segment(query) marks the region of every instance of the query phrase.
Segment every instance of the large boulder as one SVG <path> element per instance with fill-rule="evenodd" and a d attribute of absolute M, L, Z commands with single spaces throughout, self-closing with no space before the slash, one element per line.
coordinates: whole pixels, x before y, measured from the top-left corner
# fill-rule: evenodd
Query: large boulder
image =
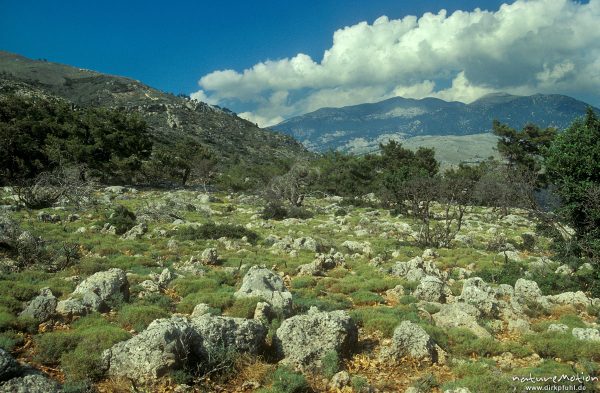
<path fill-rule="evenodd" d="M 191 364 L 195 357 L 194 348 L 199 348 L 200 343 L 196 332 L 188 319 L 179 317 L 154 320 L 146 329 L 139 334 L 126 341 L 118 343 L 103 353 L 103 360 L 110 376 L 130 378 L 139 382 L 159 378 L 175 370 L 182 369 Z"/>
<path fill-rule="evenodd" d="M 383 349 L 381 353 L 381 358 L 385 360 L 388 359 L 395 361 L 399 361 L 404 357 L 410 357 L 415 359 L 436 362 L 444 357 L 441 348 L 435 343 L 421 326 L 409 321 L 403 321 L 395 328 L 391 345 Z"/>
<path fill-rule="evenodd" d="M 274 341 L 279 356 L 283 357 L 282 362 L 301 370 L 314 370 L 320 368 L 323 357 L 332 351 L 337 353 L 340 357 L 351 355 L 356 348 L 358 337 L 358 329 L 351 317 L 345 311 L 320 312 L 312 307 L 308 314 L 295 316 L 284 321 L 276 333 Z"/>
<path fill-rule="evenodd" d="M 600 332 L 598 329 L 590 328 L 573 328 L 572 333 L 572 335 L 576 338 L 580 340 L 587 341 L 593 341 L 597 342 L 600 341 Z"/>
<path fill-rule="evenodd" d="M 543 295 L 536 282 L 521 278 L 516 281 L 514 289 L 514 297 L 517 302 L 523 305 L 538 305 L 542 307 L 547 309 L 550 305 L 546 298 Z"/>
<path fill-rule="evenodd" d="M 129 230 L 121 236 L 121 239 L 128 240 L 134 240 L 141 239 L 143 235 L 147 233 L 148 229 L 148 225 L 144 222 L 141 223 L 137 225 L 136 225 Z"/>
<path fill-rule="evenodd" d="M 22 376 L 14 378 L 0 385 L 0 393 L 58 393 L 62 391 L 59 384 L 38 372 L 31 371 Z"/>
<path fill-rule="evenodd" d="M 418 256 L 406 262 L 398 262 L 390 268 L 390 274 L 407 279 L 409 281 L 419 281 L 426 276 L 433 276 L 439 278 L 444 279 L 445 275 L 440 271 L 431 259 L 426 260 L 419 256 Z"/>
<path fill-rule="evenodd" d="M 453 327 L 465 328 L 472 331 L 476 336 L 484 338 L 492 336 L 488 331 L 478 324 L 477 319 L 482 313 L 473 305 L 466 303 L 453 303 L 443 305 L 438 313 L 433 314 L 433 318 L 437 326 L 445 328 L 455 328 Z"/>
<path fill-rule="evenodd" d="M 57 311 L 62 314 L 78 315 L 76 313 L 95 311 L 105 311 L 109 309 L 111 302 L 117 302 L 129 299 L 129 285 L 126 274 L 123 270 L 116 268 L 112 268 L 107 271 L 97 272 L 79 284 L 69 298 L 58 303 L 57 307 Z"/>
<path fill-rule="evenodd" d="M 587 297 L 585 293 L 581 291 L 575 292 L 565 292 L 560 294 L 548 296 L 545 297 L 545 300 L 554 305 L 569 305 L 574 307 L 578 309 L 585 309 L 592 304 L 592 301 Z"/>
<path fill-rule="evenodd" d="M 263 323 L 257 320 L 229 317 L 213 316 L 208 314 L 191 319 L 192 328 L 199 336 L 199 347 L 195 350 L 205 364 L 218 360 L 220 356 L 233 353 L 241 353 L 258 354 L 264 348 L 267 330 Z"/>
<path fill-rule="evenodd" d="M 233 295 L 237 298 L 252 297 L 257 297 L 262 299 L 272 305 L 274 309 L 286 315 L 291 314 L 292 300 L 292 294 L 288 291 L 283 282 L 282 278 L 272 271 L 266 268 L 257 266 L 252 266 L 245 275 L 240 289 Z"/>
<path fill-rule="evenodd" d="M 484 314 L 490 316 L 496 316 L 498 313 L 498 301 L 496 298 L 496 291 L 482 279 L 478 277 L 473 277 L 464 281 L 461 294 L 458 298 L 458 302 L 463 302 L 471 305 L 475 307 Z"/>
<path fill-rule="evenodd" d="M 20 314 L 20 316 L 32 318 L 41 323 L 46 321 L 52 317 L 55 314 L 58 301 L 49 288 L 43 288 L 38 296 L 32 300 Z"/>
<path fill-rule="evenodd" d="M 447 296 L 451 295 L 450 289 L 438 278 L 434 276 L 426 276 L 421 279 L 419 284 L 415 290 L 413 294 L 417 299 L 426 301 L 435 302 L 445 302 Z"/>

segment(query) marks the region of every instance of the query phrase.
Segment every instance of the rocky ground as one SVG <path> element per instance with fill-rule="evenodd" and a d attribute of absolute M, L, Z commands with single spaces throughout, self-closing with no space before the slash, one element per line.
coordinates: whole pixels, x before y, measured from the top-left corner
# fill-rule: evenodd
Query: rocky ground
<path fill-rule="evenodd" d="M 38 211 L 16 210 L 11 188 L 0 193 L 0 348 L 0 392 L 119 391 L 314 392 L 494 392 L 525 391 L 527 386 L 571 385 L 593 391 L 599 387 L 594 381 L 600 359 L 599 300 L 566 284 L 578 276 L 592 273 L 587 265 L 577 271 L 553 261 L 549 239 L 535 233 L 536 223 L 521 210 L 502 216 L 488 208 L 470 207 L 461 231 L 450 248 L 423 249 L 416 246 L 417 223 L 374 206 L 368 197 L 352 203 L 335 197 L 306 200 L 306 207 L 314 216 L 305 219 L 263 220 L 260 214 L 265 202 L 254 196 L 183 191 L 146 191 L 122 187 L 100 189 L 85 207 L 61 206 Z M 117 206 L 123 206 L 136 215 L 119 221 Z M 530 381 L 564 375 L 576 380 Z"/>

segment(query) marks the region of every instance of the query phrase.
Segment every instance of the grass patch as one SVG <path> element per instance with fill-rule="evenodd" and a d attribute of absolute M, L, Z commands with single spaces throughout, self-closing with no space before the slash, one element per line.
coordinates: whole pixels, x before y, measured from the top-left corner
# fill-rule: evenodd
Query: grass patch
<path fill-rule="evenodd" d="M 259 238 L 257 233 L 249 230 L 242 226 L 230 224 L 216 224 L 213 222 L 208 223 L 197 226 L 185 226 L 171 233 L 179 240 L 203 240 L 211 239 L 215 240 L 224 237 L 232 239 L 241 239 L 242 237 L 246 237 L 250 243 L 255 244 Z"/>
<path fill-rule="evenodd" d="M 170 316 L 169 312 L 163 309 L 153 305 L 147 305 L 129 304 L 122 307 L 117 316 L 117 320 L 124 329 L 132 328 L 139 333 L 143 330 L 153 321 L 160 318 L 165 318 Z"/>
<path fill-rule="evenodd" d="M 363 307 L 352 310 L 350 314 L 364 330 L 368 333 L 379 331 L 386 337 L 391 337 L 394 330 L 402 320 L 408 320 L 414 322 L 419 322 L 418 312 L 416 308 L 412 306 L 404 306 L 392 307 L 378 306 L 376 307 Z"/>

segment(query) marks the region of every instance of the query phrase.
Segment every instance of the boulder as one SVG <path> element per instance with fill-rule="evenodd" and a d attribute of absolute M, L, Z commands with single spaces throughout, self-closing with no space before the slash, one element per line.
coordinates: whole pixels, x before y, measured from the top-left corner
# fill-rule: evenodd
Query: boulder
<path fill-rule="evenodd" d="M 587 297 L 585 293 L 581 291 L 575 292 L 566 292 L 556 295 L 545 296 L 545 300 L 554 305 L 569 305 L 574 307 L 578 309 L 584 309 L 591 305 L 592 301 Z"/>
<path fill-rule="evenodd" d="M 567 325 L 563 324 L 550 324 L 547 329 L 547 332 L 551 332 L 566 333 L 568 332 L 570 328 Z"/>
<path fill-rule="evenodd" d="M 0 349 L 0 382 L 5 381 L 13 377 L 19 373 L 20 369 L 19 365 L 12 355 L 3 349 Z"/>
<path fill-rule="evenodd" d="M 347 240 L 342 243 L 342 247 L 346 249 L 351 253 L 363 254 L 367 254 L 367 255 L 372 253 L 371 247 L 369 242 L 362 242 Z"/>
<path fill-rule="evenodd" d="M 148 227 L 146 223 L 141 223 L 137 225 L 136 225 L 129 230 L 121 236 L 121 239 L 128 240 L 134 240 L 141 239 L 143 235 L 147 233 L 148 229 Z"/>
<path fill-rule="evenodd" d="M 598 329 L 590 328 L 573 328 L 572 333 L 574 337 L 580 340 L 587 341 L 600 341 L 600 332 Z"/>
<path fill-rule="evenodd" d="M 43 288 L 38 296 L 32 300 L 20 314 L 20 316 L 28 317 L 32 318 L 41 323 L 46 321 L 52 317 L 55 314 L 58 301 L 49 288 Z"/>
<path fill-rule="evenodd" d="M 390 274 L 407 279 L 409 281 L 419 281 L 426 276 L 432 276 L 444 279 L 445 275 L 440 271 L 432 260 L 425 260 L 421 257 L 416 257 L 406 262 L 398 262 L 390 268 Z"/>
<path fill-rule="evenodd" d="M 476 336 L 483 338 L 491 337 L 491 335 L 488 331 L 478 324 L 477 319 L 482 313 L 473 305 L 466 303 L 453 303 L 442 305 L 441 310 L 432 316 L 437 326 L 445 328 L 451 328 L 456 327 L 465 328 L 472 331 Z"/>
<path fill-rule="evenodd" d="M 103 353 L 102 358 L 110 376 L 128 378 L 141 382 L 162 377 L 168 374 L 172 371 L 182 369 L 191 364 L 195 357 L 194 348 L 199 348 L 200 344 L 199 338 L 188 318 L 176 317 L 155 320 L 143 331 L 139 334 L 126 341 L 118 343 Z"/>
<path fill-rule="evenodd" d="M 58 393 L 62 391 L 59 384 L 41 373 L 33 371 L 29 371 L 25 375 L 11 379 L 0 386 L 0 393 Z"/>
<path fill-rule="evenodd" d="M 329 384 L 330 389 L 335 390 L 340 390 L 347 386 L 351 385 L 351 378 L 348 372 L 346 371 L 340 371 L 333 376 Z"/>
<path fill-rule="evenodd" d="M 255 309 L 253 317 L 256 320 L 258 320 L 264 323 L 269 323 L 273 317 L 274 315 L 272 308 L 270 304 L 266 302 L 258 302 Z"/>
<path fill-rule="evenodd" d="M 114 301 L 121 301 L 129 299 L 129 285 L 126 274 L 123 270 L 116 268 L 112 268 L 107 271 L 97 272 L 79 284 L 68 299 L 58 302 L 57 308 L 57 312 L 63 315 L 80 315 L 92 311 L 105 311 L 110 309 L 110 303 Z"/>
<path fill-rule="evenodd" d="M 210 306 L 204 303 L 200 303 L 195 306 L 192 312 L 191 316 L 192 318 L 201 316 L 210 313 Z"/>
<path fill-rule="evenodd" d="M 173 274 L 168 268 L 165 268 L 160 274 L 157 280 L 158 285 L 162 288 L 166 288 L 170 282 L 174 279 L 174 275 Z"/>
<path fill-rule="evenodd" d="M 536 282 L 521 278 L 516 281 L 514 289 L 514 297 L 517 302 L 524 305 L 533 304 L 538 305 L 546 309 L 549 308 L 550 305 L 546 298 L 543 297 L 541 291 L 538 286 Z"/>
<path fill-rule="evenodd" d="M 420 282 L 413 294 L 417 299 L 426 301 L 435 302 L 444 302 L 447 296 L 451 295 L 449 288 L 438 278 L 434 276 L 425 276 Z"/>
<path fill-rule="evenodd" d="M 215 248 L 207 248 L 202 252 L 201 257 L 201 261 L 203 264 L 210 265 L 214 265 L 218 264 L 218 256 L 217 249 Z"/>
<path fill-rule="evenodd" d="M 496 298 L 496 292 L 482 279 L 478 277 L 473 277 L 464 281 L 461 294 L 458 298 L 459 302 L 467 303 L 475 307 L 484 314 L 490 316 L 496 316 L 498 313 L 498 301 Z"/>
<path fill-rule="evenodd" d="M 389 359 L 394 361 L 398 361 L 407 356 L 419 360 L 425 360 L 433 362 L 437 362 L 439 357 L 443 352 L 422 327 L 410 321 L 403 321 L 395 328 L 391 345 L 383 349 L 380 356 L 384 360 Z"/>
<path fill-rule="evenodd" d="M 285 286 L 281 277 L 272 271 L 266 268 L 257 266 L 253 266 L 248 270 L 243 279 L 242 284 L 239 290 L 234 293 L 235 298 L 254 297 L 258 297 L 269 303 L 274 309 L 288 316 L 291 312 L 292 302 L 292 295 Z"/>
<path fill-rule="evenodd" d="M 351 317 L 344 311 L 320 312 L 314 307 L 305 315 L 298 315 L 285 320 L 277 330 L 273 340 L 279 356 L 283 358 L 282 362 L 303 371 L 319 369 L 324 356 L 333 351 L 337 353 L 340 358 L 351 355 L 356 348 L 358 339 L 358 329 Z"/>
<path fill-rule="evenodd" d="M 205 365 L 224 359 L 222 357 L 232 353 L 240 354 L 242 353 L 257 354 L 264 348 L 267 330 L 261 321 L 250 319 L 216 316 L 206 314 L 201 316 L 192 318 L 191 323 L 193 329 L 199 337 L 199 346 L 195 349 Z"/>

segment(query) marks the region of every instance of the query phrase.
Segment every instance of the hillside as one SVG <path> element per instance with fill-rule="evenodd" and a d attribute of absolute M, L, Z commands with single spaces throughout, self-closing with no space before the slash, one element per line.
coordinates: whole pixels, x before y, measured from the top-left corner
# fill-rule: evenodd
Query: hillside
<path fill-rule="evenodd" d="M 151 132 L 156 141 L 168 144 L 176 142 L 186 137 L 191 137 L 211 147 L 221 159 L 220 163 L 241 162 L 263 162 L 272 158 L 282 158 L 306 154 L 305 149 L 291 137 L 260 128 L 228 111 L 199 102 L 165 93 L 134 80 L 50 62 L 33 60 L 18 55 L 0 51 L 0 94 L 17 93 L 23 95 L 52 96 L 62 98 L 80 106 L 95 106 L 121 108 L 131 112 L 138 112 L 148 124 Z"/>
<path fill-rule="evenodd" d="M 503 93 L 497 93 L 484 96 L 470 104 L 455 102 L 447 102 L 436 98 L 412 99 L 397 97 L 376 103 L 364 104 L 339 108 L 323 108 L 313 112 L 286 120 L 272 128 L 295 137 L 311 150 L 320 151 L 331 149 L 359 152 L 373 150 L 381 142 L 391 139 L 406 140 L 418 136 L 460 136 L 486 133 L 491 131 L 492 121 L 496 119 L 518 129 L 530 122 L 543 127 L 551 126 L 561 129 L 567 127 L 573 119 L 584 114 L 588 104 L 563 95 L 548 95 L 516 96 Z M 467 144 L 479 142 L 477 138 L 471 142 L 469 138 L 464 138 Z M 489 151 L 489 145 L 484 148 Z M 474 157 L 464 157 L 468 160 Z"/>

